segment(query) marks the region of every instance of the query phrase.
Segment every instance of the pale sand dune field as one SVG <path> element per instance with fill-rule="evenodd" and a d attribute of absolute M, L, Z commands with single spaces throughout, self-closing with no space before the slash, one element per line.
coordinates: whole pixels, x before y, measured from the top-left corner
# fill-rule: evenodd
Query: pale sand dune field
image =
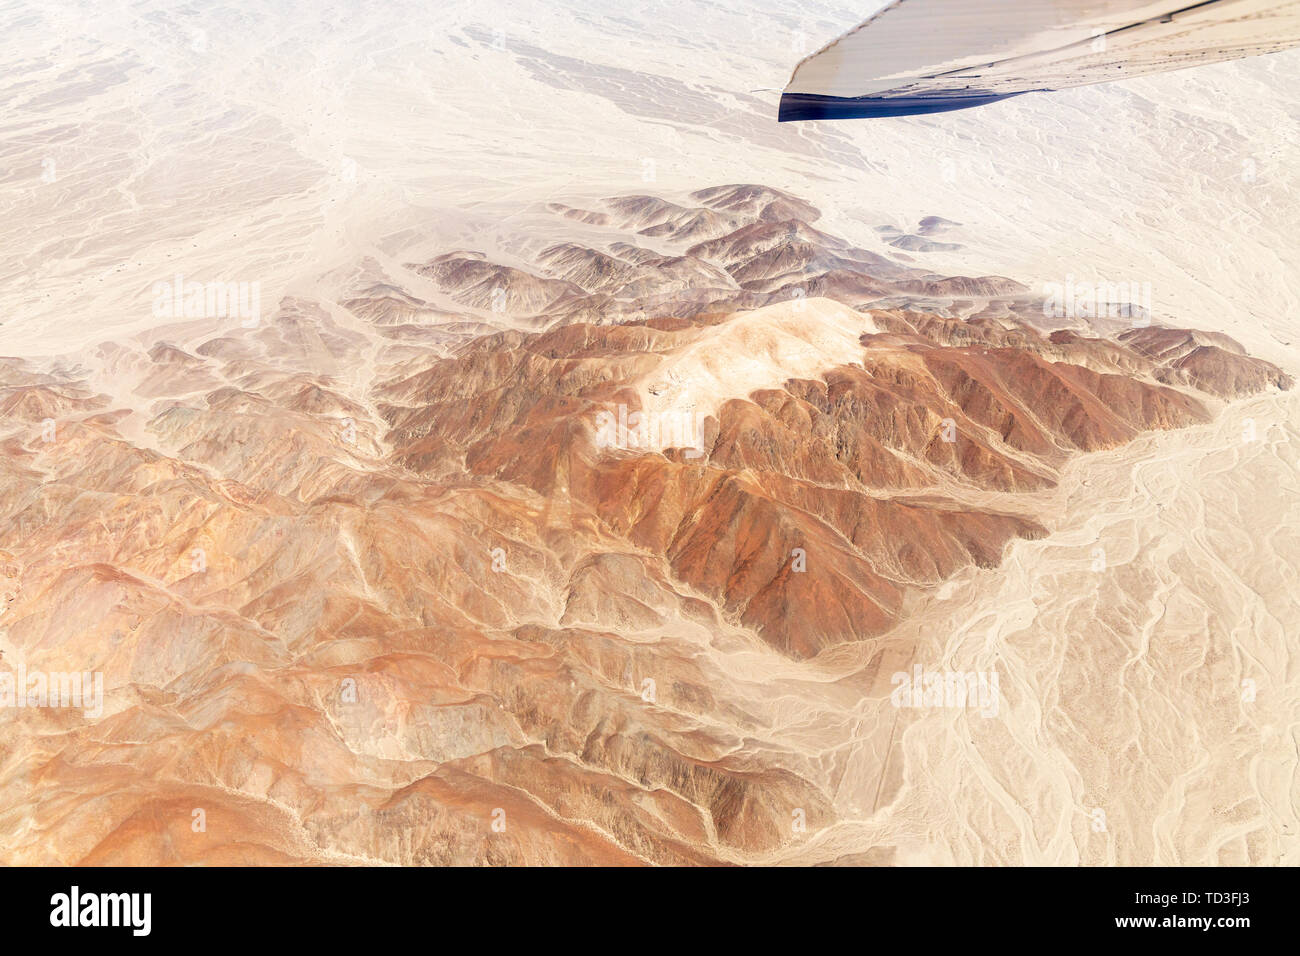
<path fill-rule="evenodd" d="M 1060 521 L 1048 539 L 1013 543 L 1001 568 L 967 574 L 920 603 L 911 619 L 891 633 L 874 687 L 876 699 L 853 709 L 856 742 L 821 740 L 840 780 L 839 800 L 862 815 L 813 836 L 790 861 L 824 861 L 882 845 L 897 848 L 888 861 L 900 864 L 1159 865 L 1296 864 L 1300 850 L 1297 793 L 1300 788 L 1300 670 L 1294 640 L 1300 555 L 1300 402 L 1288 396 L 1237 403 L 1212 425 L 1142 438 L 1119 454 L 1099 453 L 1074 462 L 1052 500 Z M 901 711 L 890 706 L 888 673 L 917 665 L 998 673 L 1003 703 L 993 718 L 970 709 Z M 1242 441 L 1246 418 L 1255 420 L 1256 441 Z M 1105 570 L 1094 570 L 1100 548 Z"/>

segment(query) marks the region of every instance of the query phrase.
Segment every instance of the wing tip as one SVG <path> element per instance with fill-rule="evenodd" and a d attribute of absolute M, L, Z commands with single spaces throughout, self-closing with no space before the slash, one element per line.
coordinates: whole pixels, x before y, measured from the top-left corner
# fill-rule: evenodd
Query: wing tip
<path fill-rule="evenodd" d="M 843 97 L 801 93 L 783 92 L 778 109 L 778 122 L 816 120 L 912 116 L 952 111 L 986 105 L 1020 95 L 1026 91 L 1003 93 L 969 90 L 956 94 L 917 96 L 889 96 Z"/>

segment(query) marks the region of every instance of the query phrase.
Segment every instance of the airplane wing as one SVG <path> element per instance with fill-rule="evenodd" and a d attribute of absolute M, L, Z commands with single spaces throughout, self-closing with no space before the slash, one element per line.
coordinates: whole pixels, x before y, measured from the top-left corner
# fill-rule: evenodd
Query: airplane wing
<path fill-rule="evenodd" d="M 1030 92 L 1058 90 L 1278 51 L 1300 44 L 1300 0 L 935 0 L 895 0 L 889 6 L 797 65 L 780 101 L 779 121 L 910 115 L 967 108 Z"/>

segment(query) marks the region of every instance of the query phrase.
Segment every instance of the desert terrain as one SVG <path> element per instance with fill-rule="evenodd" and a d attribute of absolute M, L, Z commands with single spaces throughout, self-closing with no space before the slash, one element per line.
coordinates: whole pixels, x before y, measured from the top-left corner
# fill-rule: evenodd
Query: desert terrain
<path fill-rule="evenodd" d="M 937 117 L 825 126 L 775 123 L 776 93 L 796 60 L 870 11 L 814 3 L 801 20 L 776 7 L 611 16 L 598 6 L 397 5 L 359 13 L 349 4 L 219 5 L 191 14 L 126 3 L 52 13 L 23 1 L 6 7 L 0 259 L 0 670 L 102 673 L 103 708 L 0 708 L 0 862 L 11 864 L 1295 864 L 1300 847 L 1300 530 L 1295 163 L 1299 57 L 1288 53 Z M 897 674 L 997 674 L 987 706 L 897 706 Z M 1051 286 L 1133 283 L 1141 303 L 1121 314 L 1044 314 Z M 248 314 L 210 309 L 208 285 L 255 283 Z M 205 287 L 188 315 L 186 283 Z"/>

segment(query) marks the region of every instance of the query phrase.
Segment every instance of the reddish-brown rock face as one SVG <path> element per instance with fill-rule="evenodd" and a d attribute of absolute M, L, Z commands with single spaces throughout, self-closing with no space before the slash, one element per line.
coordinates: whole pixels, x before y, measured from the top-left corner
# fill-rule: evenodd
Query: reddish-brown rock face
<path fill-rule="evenodd" d="M 682 197 L 620 196 L 593 210 L 553 203 L 552 218 L 606 237 L 535 243 L 531 269 L 458 250 L 348 290 L 331 304 L 289 299 L 259 327 L 111 345 L 57 362 L 0 364 L 1 667 L 102 673 L 103 711 L 16 707 L 0 717 L 2 862 L 163 863 L 397 862 L 402 863 L 695 863 L 757 860 L 783 846 L 795 810 L 810 830 L 834 824 L 834 784 L 755 686 L 825 651 L 876 640 L 900 620 L 908 596 L 972 566 L 997 567 L 1008 542 L 1048 533 L 1037 502 L 1073 455 L 1118 447 L 1143 432 L 1208 422 L 1221 400 L 1293 383 L 1222 336 L 1148 327 L 1106 337 L 1083 326 L 1041 328 L 1023 286 L 1004 277 L 937 277 L 813 228 L 819 212 L 797 197 L 761 186 L 726 185 Z M 823 694 L 851 701 L 859 689 L 829 681 Z"/>
<path fill-rule="evenodd" d="M 494 339 L 476 343 L 436 367 L 385 387 L 383 394 L 401 402 L 385 408 L 397 460 L 417 471 L 440 473 L 462 457 L 472 473 L 520 484 L 598 518 L 609 530 L 666 559 L 676 575 L 785 652 L 805 657 L 830 644 L 866 638 L 890 626 L 898 609 L 900 588 L 936 583 L 967 564 L 994 565 L 1008 538 L 1041 535 L 1045 529 L 1008 499 L 1005 511 L 966 506 L 964 491 L 1021 493 L 1048 486 L 1069 453 L 1113 447 L 1148 429 L 1179 427 L 1209 419 L 1201 400 L 1156 382 L 1167 369 L 1140 352 L 1124 352 L 1137 376 L 1087 368 L 1093 341 L 1076 337 L 1055 361 L 1043 354 L 1053 343 L 1032 329 L 1019 330 L 1019 347 L 945 344 L 942 327 L 928 316 L 900 313 L 885 317 L 893 333 L 863 336 L 858 364 L 830 367 L 819 380 L 794 379 L 724 402 L 706 425 L 700 457 L 598 449 L 593 425 L 601 411 L 620 400 L 635 402 L 635 384 L 693 341 L 699 327 L 689 321 L 667 332 L 641 325 L 579 326 L 516 339 L 507 350 Z M 819 556 L 797 573 L 790 570 L 797 548 Z"/>

